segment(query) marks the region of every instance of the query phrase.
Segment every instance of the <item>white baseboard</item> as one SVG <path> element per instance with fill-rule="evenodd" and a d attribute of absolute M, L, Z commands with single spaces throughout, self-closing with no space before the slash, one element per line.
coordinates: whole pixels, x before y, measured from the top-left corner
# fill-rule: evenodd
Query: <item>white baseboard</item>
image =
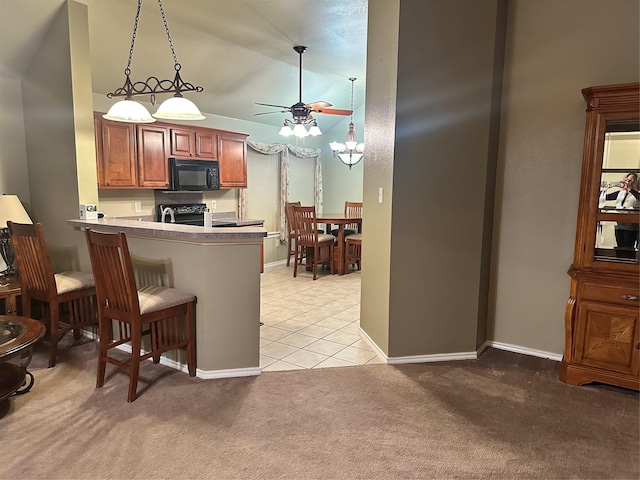
<path fill-rule="evenodd" d="M 521 354 L 558 361 L 562 361 L 562 354 L 557 354 L 540 350 L 531 349 L 524 347 L 491 341 L 487 341 L 480 346 L 477 351 L 440 354 L 436 354 L 396 357 L 388 357 L 367 334 L 360 326 L 358 330 L 361 337 L 376 353 L 380 357 L 389 365 L 399 364 L 420 363 L 462 360 L 476 359 L 482 354 L 485 349 L 489 347 Z"/>
<path fill-rule="evenodd" d="M 486 341 L 487 346 L 498 349 L 531 356 L 548 359 L 560 362 L 562 359 L 563 355 L 545 351 L 533 349 L 528 348 L 520 346 L 491 341 Z"/>

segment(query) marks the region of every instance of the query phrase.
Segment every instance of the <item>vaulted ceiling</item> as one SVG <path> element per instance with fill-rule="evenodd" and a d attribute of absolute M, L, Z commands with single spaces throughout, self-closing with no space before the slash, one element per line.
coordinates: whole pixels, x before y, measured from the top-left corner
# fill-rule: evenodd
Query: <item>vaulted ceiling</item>
<path fill-rule="evenodd" d="M 289 106 L 298 101 L 299 57 L 292 47 L 303 44 L 309 48 L 303 57 L 302 101 L 306 103 L 322 100 L 332 103 L 335 108 L 350 108 L 350 77 L 358 77 L 355 86 L 355 108 L 362 106 L 364 99 L 366 63 L 367 0 L 162 0 L 178 60 L 182 66 L 181 75 L 185 81 L 204 87 L 204 92 L 191 97 L 204 112 L 229 117 L 275 125 L 280 125 L 291 114 L 253 115 L 257 113 L 278 109 L 256 106 L 255 102 Z M 75 0 L 88 6 L 93 92 L 106 95 L 123 84 L 137 4 L 137 0 Z M 33 55 L 65 0 L 0 0 L 0 75 L 20 78 L 27 70 Z M 152 75 L 162 79 L 173 77 L 173 60 L 156 0 L 145 0 L 140 17 L 131 70 L 132 81 L 143 80 Z M 318 120 L 326 131 L 344 118 L 320 114 Z"/>

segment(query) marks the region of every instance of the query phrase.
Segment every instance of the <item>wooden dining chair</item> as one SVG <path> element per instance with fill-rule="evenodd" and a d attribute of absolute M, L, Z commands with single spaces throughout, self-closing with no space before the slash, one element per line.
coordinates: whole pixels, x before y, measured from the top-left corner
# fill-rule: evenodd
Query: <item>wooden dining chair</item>
<path fill-rule="evenodd" d="M 93 271 L 96 282 L 100 336 L 97 380 L 96 387 L 100 388 L 104 384 L 107 362 L 129 373 L 128 403 L 137 399 L 137 386 L 141 361 L 150 358 L 157 364 L 161 354 L 174 349 L 185 349 L 189 375 L 193 378 L 196 373 L 195 296 L 189 292 L 161 286 L 146 286 L 137 288 L 125 233 L 102 233 L 86 229 L 86 238 Z M 131 343 L 131 356 L 127 363 L 108 355 L 110 350 L 124 343 Z M 147 353 L 141 354 L 142 336 L 150 336 Z M 118 338 L 113 339 L 113 320 L 118 327 Z M 184 316 L 184 331 L 179 322 Z"/>
<path fill-rule="evenodd" d="M 313 280 L 317 280 L 317 269 L 318 265 L 329 265 L 331 274 L 334 272 L 334 243 L 335 239 L 331 234 L 318 233 L 318 227 L 315 206 L 292 206 L 294 222 L 296 243 L 295 246 L 296 253 L 294 263 L 294 277 L 296 277 L 298 266 L 302 266 L 313 270 Z"/>
<path fill-rule="evenodd" d="M 362 216 L 363 202 L 355 202 L 345 201 L 344 212 L 345 216 L 348 217 L 361 218 Z M 359 226 L 356 222 L 351 224 L 345 224 L 344 229 L 344 233 L 345 239 L 349 235 L 355 234 L 359 232 Z M 338 229 L 334 229 L 330 232 L 335 236 L 338 236 Z"/>
<path fill-rule="evenodd" d="M 34 305 L 41 307 L 41 319 L 46 326 L 50 343 L 50 349 L 48 367 L 56 366 L 59 340 L 67 333 L 73 331 L 74 339 L 79 340 L 82 335 L 81 328 L 98 324 L 96 305 L 96 293 L 93 275 L 89 273 L 74 271 L 54 273 L 48 247 L 41 224 L 21 224 L 8 221 L 7 224 L 17 261 L 21 291 L 22 316 L 31 318 Z"/>
<path fill-rule="evenodd" d="M 362 237 L 362 233 L 355 233 L 357 234 L 352 234 L 345 237 L 344 271 L 348 273 L 349 269 L 349 265 L 353 264 L 357 266 L 357 270 L 361 270 Z"/>
<path fill-rule="evenodd" d="M 290 266 L 290 260 L 292 256 L 295 256 L 295 233 L 293 213 L 293 206 L 300 206 L 302 202 L 298 201 L 299 202 L 285 202 L 285 215 L 287 230 L 288 243 L 288 247 L 287 266 Z"/>

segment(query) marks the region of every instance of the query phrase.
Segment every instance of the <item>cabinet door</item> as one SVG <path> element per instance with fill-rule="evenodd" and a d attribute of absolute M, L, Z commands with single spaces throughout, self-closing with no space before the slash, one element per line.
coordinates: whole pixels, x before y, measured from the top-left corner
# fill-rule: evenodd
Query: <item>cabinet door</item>
<path fill-rule="evenodd" d="M 138 186 L 144 188 L 168 188 L 168 163 L 169 141 L 168 128 L 151 125 L 138 125 L 137 136 Z"/>
<path fill-rule="evenodd" d="M 192 130 L 171 128 L 171 154 L 178 157 L 192 157 L 195 153 L 195 132 Z"/>
<path fill-rule="evenodd" d="M 219 134 L 218 139 L 218 146 L 220 173 L 221 188 L 247 188 L 247 183 L 246 143 L 246 137 L 242 135 L 237 135 Z"/>
<path fill-rule="evenodd" d="M 583 301 L 578 308 L 576 323 L 576 363 L 587 366 L 637 376 L 638 370 L 639 351 L 637 347 L 640 340 L 638 326 L 639 312 L 637 308 L 625 307 L 602 303 Z"/>
<path fill-rule="evenodd" d="M 131 123 L 118 122 L 102 119 L 102 150 L 101 167 L 103 183 L 98 187 L 103 188 L 131 188 L 136 187 L 135 135 L 135 125 Z"/>
<path fill-rule="evenodd" d="M 217 141 L 217 136 L 215 133 L 204 131 L 195 131 L 196 153 L 196 157 L 206 159 L 212 159 L 214 160 L 218 158 Z"/>
<path fill-rule="evenodd" d="M 97 174 L 97 184 L 99 189 L 104 183 L 103 162 L 102 128 L 102 113 L 94 112 L 94 131 L 96 152 Z"/>

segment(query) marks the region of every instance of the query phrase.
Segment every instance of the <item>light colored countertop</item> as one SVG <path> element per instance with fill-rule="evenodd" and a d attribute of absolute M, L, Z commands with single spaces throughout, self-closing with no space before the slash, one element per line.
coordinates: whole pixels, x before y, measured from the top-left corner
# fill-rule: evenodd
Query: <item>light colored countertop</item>
<path fill-rule="evenodd" d="M 95 220 L 87 220 L 75 219 L 67 220 L 68 224 L 76 228 L 89 228 L 109 232 L 122 231 L 129 235 L 137 235 L 161 238 L 167 238 L 201 242 L 240 239 L 261 239 L 267 235 L 267 231 L 261 226 L 254 225 L 250 226 L 226 227 L 208 227 L 156 222 L 119 218 L 103 218 Z M 257 220 L 245 220 L 253 223 Z"/>

